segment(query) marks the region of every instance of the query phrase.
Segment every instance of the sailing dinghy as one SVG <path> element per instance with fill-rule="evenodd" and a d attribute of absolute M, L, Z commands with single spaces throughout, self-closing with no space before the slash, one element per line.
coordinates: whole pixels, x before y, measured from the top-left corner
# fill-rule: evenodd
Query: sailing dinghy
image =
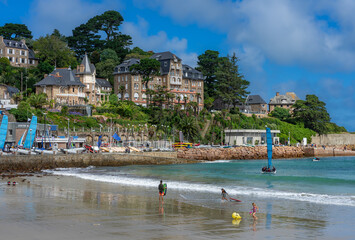
<path fill-rule="evenodd" d="M 272 141 L 271 132 L 270 128 L 266 127 L 266 131 L 267 145 L 268 165 L 263 167 L 262 169 L 262 173 L 276 173 L 276 169 L 273 165 L 272 167 Z"/>

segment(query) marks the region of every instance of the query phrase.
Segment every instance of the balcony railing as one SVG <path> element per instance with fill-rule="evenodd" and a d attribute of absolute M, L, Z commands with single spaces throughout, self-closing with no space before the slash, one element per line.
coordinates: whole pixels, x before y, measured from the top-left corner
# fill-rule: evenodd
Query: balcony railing
<path fill-rule="evenodd" d="M 179 83 L 175 77 L 175 79 L 172 77 L 170 77 L 170 84 L 177 85 L 182 85 L 182 82 L 180 78 L 180 82 Z"/>

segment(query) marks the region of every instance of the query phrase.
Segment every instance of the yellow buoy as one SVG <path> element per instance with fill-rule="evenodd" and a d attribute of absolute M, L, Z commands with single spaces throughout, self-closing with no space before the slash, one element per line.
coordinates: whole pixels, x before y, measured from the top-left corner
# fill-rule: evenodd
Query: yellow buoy
<path fill-rule="evenodd" d="M 233 212 L 232 214 L 232 218 L 237 219 L 241 219 L 241 215 L 240 217 L 239 213 Z"/>

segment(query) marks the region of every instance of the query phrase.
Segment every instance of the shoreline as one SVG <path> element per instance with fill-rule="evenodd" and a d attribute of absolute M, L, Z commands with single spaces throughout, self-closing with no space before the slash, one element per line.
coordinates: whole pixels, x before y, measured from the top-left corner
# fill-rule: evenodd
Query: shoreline
<path fill-rule="evenodd" d="M 90 153 L 78 154 L 44 155 L 6 155 L 0 156 L 0 174 L 7 174 L 23 172 L 32 173 L 39 172 L 45 169 L 66 168 L 70 168 L 74 167 L 83 168 L 90 166 L 110 166 L 147 165 L 191 164 L 204 161 L 227 160 L 234 160 L 241 159 L 245 160 L 260 159 L 267 159 L 267 149 L 263 146 L 258 147 L 246 147 L 224 148 L 209 148 L 207 149 L 201 148 L 181 149 L 176 152 L 158 152 L 122 153 L 102 153 L 94 154 Z M 295 158 L 339 156 L 355 156 L 355 151 L 345 151 L 333 148 L 307 148 L 283 146 L 283 147 L 273 147 L 273 159 L 286 159 Z"/>
<path fill-rule="evenodd" d="M 32 176 L 15 178 L 17 186 L 0 185 L 0 198 L 4 206 L 0 228 L 4 239 L 24 239 L 29 236 L 36 236 L 36 239 L 111 239 L 115 238 L 124 239 L 189 239 L 194 235 L 193 239 L 239 238 L 262 239 L 268 238 L 275 239 L 293 239 L 298 236 L 310 238 L 335 239 L 333 238 L 352 239 L 351 222 L 352 211 L 346 211 L 347 207 L 321 205 L 299 201 L 293 201 L 285 208 L 288 201 L 268 198 L 264 201 L 251 195 L 242 195 L 243 203 L 221 202 L 219 190 L 214 193 L 184 192 L 171 186 L 163 205 L 159 204 L 156 187 L 146 186 L 130 186 L 119 183 L 103 182 L 53 174 L 36 174 Z M 260 209 L 257 221 L 253 221 L 249 214 L 251 201 L 256 201 Z M 234 221 L 231 216 L 235 210 L 243 217 L 238 221 Z M 343 211 L 342 216 L 347 222 L 339 224 L 336 220 Z M 316 212 L 309 211 L 306 206 L 316 209 Z M 339 234 L 334 228 L 341 230 Z"/>
<path fill-rule="evenodd" d="M 115 154 L 105 153 L 93 154 L 89 153 L 81 154 L 53 155 L 10 155 L 0 157 L 0 174 L 15 172 L 27 172 L 31 173 L 38 172 L 45 169 L 66 168 L 71 168 L 76 167 L 80 168 L 92 166 L 117 166 L 138 165 L 183 164 L 187 164 L 201 162 L 200 160 L 189 159 L 185 159 L 174 157 L 169 157 L 164 151 L 160 154 L 156 153 L 152 154 Z"/>

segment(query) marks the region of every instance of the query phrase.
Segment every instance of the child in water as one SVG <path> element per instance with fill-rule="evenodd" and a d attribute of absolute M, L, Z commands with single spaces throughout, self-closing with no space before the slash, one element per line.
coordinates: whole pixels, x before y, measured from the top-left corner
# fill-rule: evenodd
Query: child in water
<path fill-rule="evenodd" d="M 259 210 L 258 206 L 254 203 L 252 203 L 252 207 L 254 207 L 250 210 L 252 211 L 250 213 L 253 217 L 255 221 L 257 219 L 256 214 L 257 210 L 258 212 Z"/>

